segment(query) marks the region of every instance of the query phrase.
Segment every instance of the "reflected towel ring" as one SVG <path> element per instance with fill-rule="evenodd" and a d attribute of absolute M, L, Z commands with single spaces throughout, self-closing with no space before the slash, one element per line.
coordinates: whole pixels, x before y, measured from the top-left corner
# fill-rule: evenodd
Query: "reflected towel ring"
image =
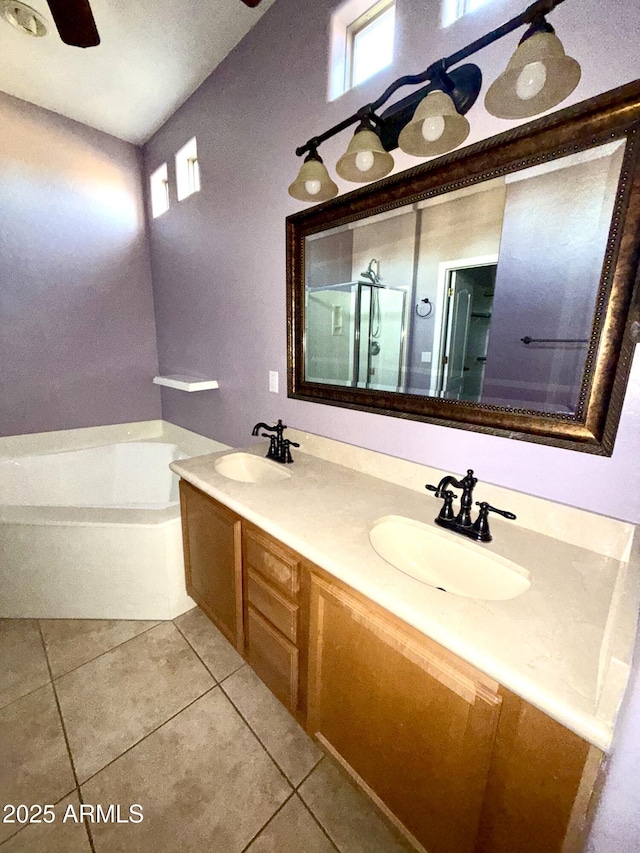
<path fill-rule="evenodd" d="M 415 312 L 418 317 L 423 318 L 428 318 L 432 313 L 433 309 L 433 305 L 428 298 L 425 298 L 415 305 Z M 426 313 L 421 313 L 419 309 L 420 309 L 420 303 L 424 303 L 427 307 Z"/>

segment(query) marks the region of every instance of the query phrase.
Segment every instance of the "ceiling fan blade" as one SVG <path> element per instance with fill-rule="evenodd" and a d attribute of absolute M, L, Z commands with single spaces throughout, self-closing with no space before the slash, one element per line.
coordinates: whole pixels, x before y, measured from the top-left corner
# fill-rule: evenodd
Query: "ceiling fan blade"
<path fill-rule="evenodd" d="M 52 16 L 61 39 L 65 44 L 85 48 L 100 45 L 100 39 L 92 12 L 88 0 L 47 0 Z"/>
<path fill-rule="evenodd" d="M 243 0 L 244 3 L 248 6 L 252 8 L 255 8 L 262 1 L 260 0 Z"/>

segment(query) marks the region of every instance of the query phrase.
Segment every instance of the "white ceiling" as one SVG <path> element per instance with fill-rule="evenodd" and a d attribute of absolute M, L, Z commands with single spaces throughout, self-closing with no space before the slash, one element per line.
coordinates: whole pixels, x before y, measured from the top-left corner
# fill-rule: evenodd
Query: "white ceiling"
<path fill-rule="evenodd" d="M 34 38 L 24 35 L 0 19 L 0 90 L 136 144 L 144 143 L 199 86 L 276 0 L 263 0 L 258 8 L 251 9 L 238 0 L 90 0 L 101 40 L 99 47 L 84 49 L 67 46 L 60 41 L 45 0 L 24 0 L 43 16 L 51 28 L 44 38 Z"/>

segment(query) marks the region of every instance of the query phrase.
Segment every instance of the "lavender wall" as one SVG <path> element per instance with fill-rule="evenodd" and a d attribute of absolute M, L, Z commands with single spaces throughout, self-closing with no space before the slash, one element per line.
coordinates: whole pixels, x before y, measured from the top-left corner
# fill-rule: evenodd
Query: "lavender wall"
<path fill-rule="evenodd" d="M 303 207 L 285 193 L 299 168 L 293 149 L 374 98 L 397 75 L 419 71 L 436 58 L 448 54 L 520 11 L 526 4 L 509 0 L 495 0 L 447 30 L 439 29 L 439 3 L 434 0 L 397 0 L 398 39 L 393 67 L 333 103 L 326 103 L 329 17 L 338 0 L 278 0 L 252 32 L 145 147 L 147 173 L 166 159 L 173 174 L 173 153 L 193 135 L 198 135 L 203 191 L 177 205 L 172 187 L 172 209 L 152 224 L 150 235 L 160 364 L 163 370 L 197 372 L 220 380 L 220 391 L 189 395 L 163 389 L 163 414 L 166 419 L 236 446 L 247 445 L 253 422 L 281 417 L 298 428 L 456 472 L 474 466 L 480 479 L 640 523 L 640 490 L 638 486 L 640 450 L 640 357 L 636 356 L 613 457 L 606 458 L 290 399 L 268 393 L 268 370 L 279 370 L 282 388 L 286 374 L 285 287 L 285 216 Z M 568 0 L 550 16 L 569 53 L 583 64 L 583 81 L 567 103 L 579 101 L 639 77 L 640 55 L 637 49 L 640 15 L 636 0 Z M 590 843 L 592 853 L 629 850 L 628 839 L 637 842 L 639 799 L 636 773 L 630 773 L 628 743 L 639 740 L 640 687 L 636 673 L 625 717 L 617 733 L 614 765 Z M 516 36 L 483 52 L 481 63 L 487 79 L 495 79 L 517 41 Z M 471 110 L 472 142 L 511 126 L 486 114 L 480 102 Z M 322 147 L 326 163 L 333 165 L 348 142 L 345 134 Z M 414 157 L 396 157 L 399 169 L 415 164 Z"/>
<path fill-rule="evenodd" d="M 285 216 L 303 207 L 286 194 L 299 166 L 293 149 L 376 96 L 397 75 L 421 70 L 431 61 L 456 49 L 521 10 L 522 3 L 497 0 L 444 31 L 438 27 L 439 5 L 435 0 L 397 0 L 398 38 L 394 66 L 331 104 L 326 102 L 329 24 L 335 0 L 279 0 L 191 98 L 147 144 L 145 154 L 147 173 L 167 159 L 172 179 L 172 206 L 150 229 L 160 366 L 164 372 L 193 372 L 220 380 L 220 391 L 187 395 L 163 388 L 163 414 L 166 419 L 236 446 L 249 444 L 252 424 L 279 417 L 296 427 L 457 472 L 473 466 L 481 479 L 625 519 L 640 521 L 640 493 L 629 474 L 640 455 L 640 358 L 636 362 L 613 457 L 609 459 L 464 431 L 288 399 L 284 390 L 286 369 L 285 290 Z M 551 15 L 568 52 L 583 63 L 583 80 L 569 101 L 579 101 L 637 77 L 640 65 L 637 48 L 638 14 L 636 0 L 568 0 Z M 177 204 L 173 182 L 173 153 L 196 133 L 202 177 L 203 191 Z M 487 80 L 498 76 L 518 38 L 513 37 L 484 51 L 481 62 Z M 472 141 L 512 126 L 488 115 L 480 102 L 471 110 Z M 349 139 L 346 133 L 323 146 L 323 158 L 332 167 Z M 268 393 L 268 370 L 280 371 L 280 395 Z M 397 160 L 402 169 L 419 161 L 405 155 Z"/>
<path fill-rule="evenodd" d="M 153 302 L 140 179 L 141 153 L 135 146 L 0 93 L 0 400 L 0 436 L 149 419 L 161 416 L 158 389 L 151 382 L 157 366 Z"/>

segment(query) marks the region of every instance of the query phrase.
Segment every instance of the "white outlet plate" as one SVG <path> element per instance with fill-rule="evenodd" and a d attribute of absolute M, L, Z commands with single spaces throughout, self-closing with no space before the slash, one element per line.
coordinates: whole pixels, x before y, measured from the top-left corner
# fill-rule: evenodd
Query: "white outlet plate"
<path fill-rule="evenodd" d="M 432 358 L 432 353 L 428 351 L 429 352 L 422 352 L 421 355 L 421 362 L 426 363 L 430 363 Z"/>
<path fill-rule="evenodd" d="M 273 393 L 279 393 L 279 376 L 278 371 L 269 371 L 269 391 Z"/>

